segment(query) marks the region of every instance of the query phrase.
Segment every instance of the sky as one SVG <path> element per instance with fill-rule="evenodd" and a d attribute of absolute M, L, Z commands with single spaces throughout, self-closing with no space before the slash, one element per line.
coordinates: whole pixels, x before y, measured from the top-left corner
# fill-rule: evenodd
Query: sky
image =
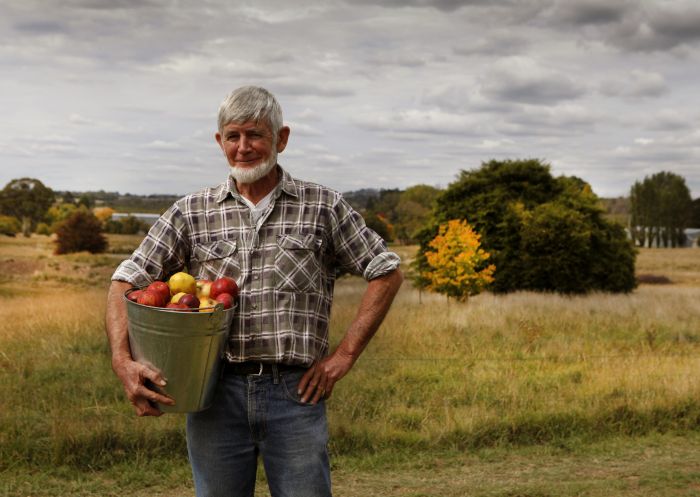
<path fill-rule="evenodd" d="M 331 0 L 327 1 L 145 0 L 1 0 L 0 15 L 0 187 L 14 178 L 36 177 L 55 190 L 102 190 L 138 194 L 184 194 L 225 181 L 229 168 L 214 138 L 219 104 L 231 90 L 244 85 L 261 85 L 276 94 L 291 130 L 290 142 L 278 160 L 293 176 L 345 191 L 367 188 L 404 188 L 421 183 L 445 188 L 463 170 L 472 170 L 487 160 L 538 158 L 551 165 L 552 174 L 581 177 L 602 197 L 626 196 L 633 183 L 662 170 L 684 176 L 694 199 L 700 196 L 700 5 L 697 0 L 500 0 Z"/>

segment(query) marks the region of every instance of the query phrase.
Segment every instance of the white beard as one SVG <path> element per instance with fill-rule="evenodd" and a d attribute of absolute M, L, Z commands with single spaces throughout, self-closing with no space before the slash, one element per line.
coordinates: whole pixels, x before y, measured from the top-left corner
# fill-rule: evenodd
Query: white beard
<path fill-rule="evenodd" d="M 251 168 L 237 167 L 230 167 L 229 175 L 237 182 L 245 184 L 251 184 L 266 176 L 276 166 L 277 160 L 277 152 L 273 150 L 266 162 L 265 161 Z"/>

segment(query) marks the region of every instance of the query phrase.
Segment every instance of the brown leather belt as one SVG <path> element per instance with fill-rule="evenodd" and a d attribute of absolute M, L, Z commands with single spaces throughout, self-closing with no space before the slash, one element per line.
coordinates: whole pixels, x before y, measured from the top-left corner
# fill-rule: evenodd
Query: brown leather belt
<path fill-rule="evenodd" d="M 248 362 L 233 363 L 231 362 L 224 362 L 223 367 L 223 375 L 257 375 L 257 376 L 274 374 L 276 369 L 278 373 L 281 372 L 292 372 L 305 371 L 309 368 L 303 366 L 295 365 L 290 365 L 278 363 L 268 363 L 248 361 Z"/>

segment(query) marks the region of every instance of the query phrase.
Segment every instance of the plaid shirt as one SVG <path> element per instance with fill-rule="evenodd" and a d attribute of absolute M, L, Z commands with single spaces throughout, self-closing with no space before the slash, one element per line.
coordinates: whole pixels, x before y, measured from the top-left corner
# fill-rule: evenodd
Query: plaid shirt
<path fill-rule="evenodd" d="M 398 255 L 388 251 L 382 239 L 365 225 L 364 220 L 337 192 L 315 184 L 294 179 L 280 167 L 282 176 L 259 223 L 252 222 L 250 209 L 245 205 L 231 178 L 217 187 L 208 188 L 180 199 L 158 219 L 135 252 L 117 268 L 111 279 L 128 282 L 141 288 L 156 280 L 166 280 L 171 274 L 185 269 L 196 278 L 213 280 L 222 276 L 234 277 L 239 286 L 238 308 L 229 337 L 227 356 L 229 361 L 264 361 L 307 366 L 328 353 L 328 326 L 335 279 L 341 273 L 361 274 L 367 281 L 388 273 L 399 267 Z"/>

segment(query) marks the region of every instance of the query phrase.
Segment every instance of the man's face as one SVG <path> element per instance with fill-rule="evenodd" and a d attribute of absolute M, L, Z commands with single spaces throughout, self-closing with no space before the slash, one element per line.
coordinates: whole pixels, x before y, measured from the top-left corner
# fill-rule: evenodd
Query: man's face
<path fill-rule="evenodd" d="M 216 139 L 225 155 L 230 166 L 250 178 L 254 169 L 260 167 L 269 170 L 275 165 L 277 153 L 284 151 L 289 133 L 289 128 L 283 126 L 278 136 L 274 137 L 267 123 L 250 121 L 245 123 L 231 123 L 226 125 L 221 132 L 216 134 Z"/>

